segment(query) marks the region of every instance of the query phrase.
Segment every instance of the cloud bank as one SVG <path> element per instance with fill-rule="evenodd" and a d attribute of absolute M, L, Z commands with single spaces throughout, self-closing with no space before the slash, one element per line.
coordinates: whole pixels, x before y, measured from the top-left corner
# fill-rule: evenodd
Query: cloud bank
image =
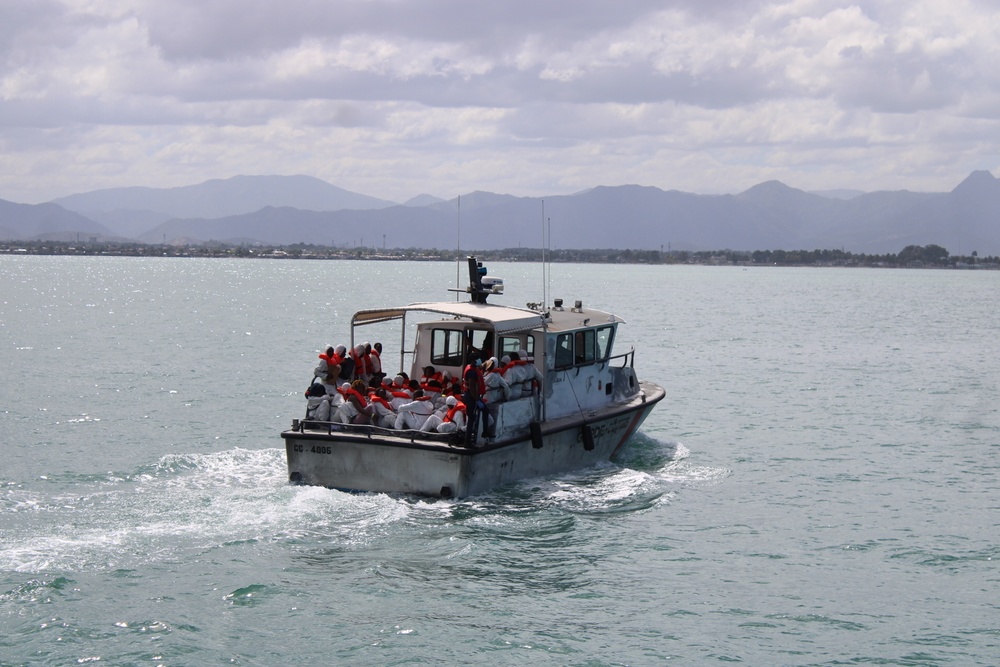
<path fill-rule="evenodd" d="M 400 201 L 425 192 L 447 198 L 475 190 L 542 196 L 628 183 L 705 193 L 734 192 L 773 178 L 800 188 L 949 190 L 973 170 L 1000 168 L 1000 9 L 986 0 L 863 1 L 851 4 L 830 1 L 574 0 L 486 3 L 451 0 L 253 1 L 242 0 L 6 0 L 0 8 L 0 199 L 33 203 L 92 189 L 135 185 L 171 187 L 240 174 L 307 174 L 357 192 Z"/>

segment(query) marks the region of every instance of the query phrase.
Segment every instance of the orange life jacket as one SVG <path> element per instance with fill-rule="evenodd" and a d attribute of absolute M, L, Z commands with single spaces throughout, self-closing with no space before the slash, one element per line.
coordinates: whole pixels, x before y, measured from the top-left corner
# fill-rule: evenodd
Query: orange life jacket
<path fill-rule="evenodd" d="M 444 381 L 443 373 L 437 372 L 430 376 L 422 375 L 419 383 L 420 387 L 427 391 L 429 384 L 429 382 L 433 380 L 436 381 L 443 387 Z"/>
<path fill-rule="evenodd" d="M 467 409 L 464 403 L 458 401 L 455 405 L 450 408 L 443 419 L 443 422 L 453 422 L 455 416 L 458 412 L 467 413 Z"/>
<path fill-rule="evenodd" d="M 377 396 L 372 396 L 370 399 L 372 403 L 377 403 L 382 405 L 388 410 L 392 411 L 392 407 L 389 402 L 382 398 Z"/>
<path fill-rule="evenodd" d="M 468 364 L 463 371 L 463 388 L 465 392 L 470 392 L 471 388 L 467 384 L 465 379 L 470 369 L 475 371 L 477 377 L 478 387 L 478 392 L 479 397 L 485 396 L 486 389 L 484 376 L 480 368 L 472 364 Z"/>
<path fill-rule="evenodd" d="M 368 403 L 365 397 L 360 393 L 356 390 L 352 388 L 349 388 L 343 391 L 346 400 L 352 395 L 356 397 L 362 407 L 366 407 Z"/>

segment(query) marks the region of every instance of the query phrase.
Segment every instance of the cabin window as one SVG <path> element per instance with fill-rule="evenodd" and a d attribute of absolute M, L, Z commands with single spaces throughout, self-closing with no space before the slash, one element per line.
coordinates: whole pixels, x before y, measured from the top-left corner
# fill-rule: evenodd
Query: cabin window
<path fill-rule="evenodd" d="M 467 359 L 480 358 L 483 362 L 494 355 L 494 335 L 492 331 L 471 329 L 467 331 Z"/>
<path fill-rule="evenodd" d="M 461 366 L 463 359 L 463 332 L 449 329 L 432 329 L 431 365 L 452 366 Z"/>
<path fill-rule="evenodd" d="M 595 330 L 590 329 L 575 332 L 575 344 L 574 349 L 575 353 L 574 360 L 577 365 L 584 364 L 593 363 L 595 359 Z"/>
<path fill-rule="evenodd" d="M 598 328 L 596 333 L 597 355 L 597 360 L 603 360 L 607 359 L 611 352 L 614 333 L 614 327 L 610 326 L 607 326 Z"/>
<path fill-rule="evenodd" d="M 573 341 L 571 333 L 558 334 L 556 341 L 555 362 L 555 368 L 565 368 L 573 365 Z"/>
<path fill-rule="evenodd" d="M 500 349 L 497 355 L 499 357 L 513 353 L 517 353 L 523 348 L 529 357 L 533 356 L 534 348 L 534 338 L 529 335 L 523 338 L 520 336 L 502 336 Z"/>
<path fill-rule="evenodd" d="M 503 336 L 501 339 L 501 345 L 498 357 L 499 356 L 509 355 L 511 352 L 517 353 L 522 347 L 522 342 L 519 337 Z"/>

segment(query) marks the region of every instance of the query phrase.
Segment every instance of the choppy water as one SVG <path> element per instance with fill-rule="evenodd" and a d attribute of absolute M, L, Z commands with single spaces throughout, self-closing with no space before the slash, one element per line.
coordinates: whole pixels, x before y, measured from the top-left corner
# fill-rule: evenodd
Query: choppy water
<path fill-rule="evenodd" d="M 662 383 L 669 393 L 617 462 L 597 469 L 525 482 L 464 501 L 432 501 L 287 486 L 279 431 L 303 411 L 301 395 L 321 346 L 346 340 L 349 315 L 359 307 L 444 298 L 456 269 L 448 264 L 31 257 L 0 256 L 0 665 L 206 665 L 367 664 L 624 665 L 744 663 L 754 665 L 1000 665 L 1000 430 L 998 272 L 981 272 L 555 265 L 551 294 L 617 312 L 628 320 L 618 344 L 636 344 L 639 375 Z M 541 269 L 536 265 L 496 265 L 514 306 L 539 299 Z M 376 330 L 385 344 L 391 364 L 396 338 Z"/>

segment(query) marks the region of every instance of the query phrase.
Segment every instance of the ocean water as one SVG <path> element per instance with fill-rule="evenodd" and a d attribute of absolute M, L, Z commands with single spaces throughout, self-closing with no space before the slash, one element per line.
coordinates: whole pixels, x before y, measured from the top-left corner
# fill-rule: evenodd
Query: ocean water
<path fill-rule="evenodd" d="M 347 341 L 350 314 L 359 308 L 446 298 L 457 274 L 454 264 L 0 256 L 0 665 L 662 665 L 1000 665 L 1000 273 L 968 271 L 553 265 L 548 294 L 617 313 L 626 319 L 615 348 L 635 345 L 638 375 L 664 385 L 668 395 L 615 462 L 577 473 L 530 480 L 457 502 L 288 486 L 280 431 L 305 410 L 302 396 L 320 347 Z M 543 297 L 540 265 L 496 264 L 490 273 L 506 278 L 507 295 L 494 300 L 518 306 Z M 398 334 L 373 328 L 370 340 L 383 340 L 389 368 L 398 362 Z"/>

